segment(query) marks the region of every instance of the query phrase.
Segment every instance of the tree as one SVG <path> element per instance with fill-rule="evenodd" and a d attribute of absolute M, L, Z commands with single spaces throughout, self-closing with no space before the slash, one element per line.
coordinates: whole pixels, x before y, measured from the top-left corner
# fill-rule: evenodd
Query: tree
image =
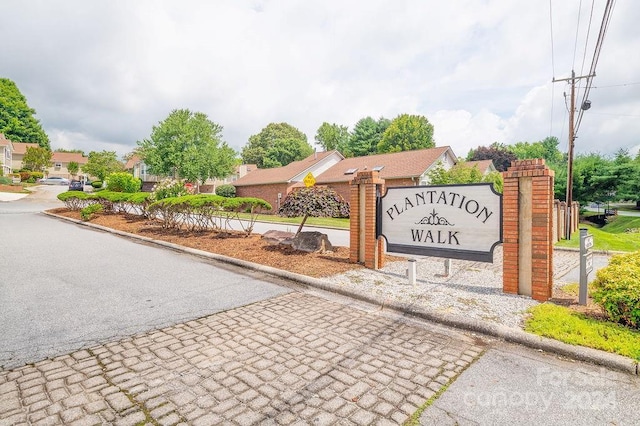
<path fill-rule="evenodd" d="M 336 150 L 342 153 L 349 142 L 349 136 L 348 127 L 335 124 L 330 124 L 324 121 L 318 129 L 315 138 L 316 142 L 323 147 L 325 151 Z"/>
<path fill-rule="evenodd" d="M 558 149 L 559 143 L 557 137 L 547 137 L 544 140 L 532 143 L 526 142 L 518 142 L 515 144 L 508 147 L 508 150 L 515 154 L 518 160 L 541 158 L 545 159 L 547 164 L 561 164 L 564 160 L 563 154 Z"/>
<path fill-rule="evenodd" d="M 300 233 L 308 217 L 324 217 L 345 218 L 349 217 L 349 204 L 338 194 L 333 189 L 325 187 L 314 187 L 302 188 L 291 192 L 284 200 L 277 214 L 284 217 L 304 217 L 297 230 L 296 235 Z"/>
<path fill-rule="evenodd" d="M 116 152 L 104 150 L 100 152 L 92 151 L 89 154 L 87 163 L 82 168 L 83 171 L 89 175 L 94 176 L 100 181 L 104 181 L 109 174 L 123 170 L 123 165 L 117 158 Z"/>
<path fill-rule="evenodd" d="M 54 150 L 54 152 L 71 153 L 78 153 L 84 156 L 84 151 L 80 149 L 70 149 L 58 148 Z"/>
<path fill-rule="evenodd" d="M 182 178 L 192 182 L 203 182 L 209 178 L 220 178 L 228 176 L 233 170 L 236 152 L 225 143 L 221 138 L 222 127 L 207 118 L 206 114 L 199 112 L 193 113 L 187 109 L 173 110 L 168 117 L 153 128 L 149 138 L 138 142 L 138 152 L 152 174 Z"/>
<path fill-rule="evenodd" d="M 22 160 L 23 168 L 28 169 L 32 171 L 41 171 L 46 168 L 50 166 L 52 157 L 52 152 L 46 148 L 38 147 L 27 147 L 27 148 Z"/>
<path fill-rule="evenodd" d="M 5 78 L 0 78 L 0 133 L 3 133 L 7 139 L 17 142 L 25 142 L 38 143 L 40 147 L 50 150 L 49 138 L 44 131 L 40 123 L 33 115 L 37 112 L 28 106 L 26 99 L 13 81 Z"/>
<path fill-rule="evenodd" d="M 270 123 L 257 134 L 249 137 L 248 144 L 243 148 L 241 153 L 242 159 L 245 164 L 255 164 L 260 168 L 269 168 L 285 166 L 291 162 L 304 159 L 313 153 L 313 149 L 307 141 L 306 135 L 296 128 L 286 123 Z"/>
<path fill-rule="evenodd" d="M 402 114 L 395 118 L 390 124 L 384 132 L 380 141 L 377 146 L 377 153 L 398 152 L 436 147 L 433 138 L 434 127 L 424 116 L 416 115 Z"/>
<path fill-rule="evenodd" d="M 389 126 L 391 122 L 387 118 L 382 117 L 377 121 L 370 117 L 365 117 L 357 122 L 350 136 L 348 145 L 342 154 L 346 157 L 356 157 L 374 154 L 378 153 L 378 144 L 380 143 L 383 134 Z"/>
<path fill-rule="evenodd" d="M 68 163 L 67 168 L 70 174 L 73 176 L 77 175 L 77 174 L 79 170 L 79 165 L 77 162 L 73 161 L 72 161 Z"/>
<path fill-rule="evenodd" d="M 492 159 L 497 171 L 506 171 L 511 164 L 511 162 L 517 160 L 517 156 L 506 147 L 505 145 L 495 142 L 488 147 L 481 146 L 473 150 L 471 150 L 467 156 L 467 161 L 475 161 Z"/>
<path fill-rule="evenodd" d="M 483 175 L 476 164 L 472 166 L 461 160 L 447 171 L 440 162 L 434 168 L 427 173 L 429 180 L 429 184 L 434 185 L 463 184 L 487 182 L 493 184 L 496 191 L 501 193 L 503 188 L 503 181 L 501 173 L 497 172 L 493 172 Z"/>

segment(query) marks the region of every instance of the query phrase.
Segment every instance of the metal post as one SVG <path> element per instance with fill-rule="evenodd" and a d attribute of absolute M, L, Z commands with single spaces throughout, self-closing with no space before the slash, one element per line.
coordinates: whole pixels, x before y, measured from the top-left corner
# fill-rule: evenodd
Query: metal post
<path fill-rule="evenodd" d="M 444 277 L 449 277 L 451 269 L 451 259 L 445 259 L 444 264 Z"/>
<path fill-rule="evenodd" d="M 591 250 L 593 246 L 593 235 L 587 235 L 587 228 L 580 228 L 580 271 L 579 294 L 579 305 L 587 305 L 588 287 L 588 275 L 593 269 L 593 254 Z"/>

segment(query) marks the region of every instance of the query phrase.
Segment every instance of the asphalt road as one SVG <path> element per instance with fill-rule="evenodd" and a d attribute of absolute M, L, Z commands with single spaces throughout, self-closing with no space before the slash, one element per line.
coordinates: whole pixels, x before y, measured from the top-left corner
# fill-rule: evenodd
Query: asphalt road
<path fill-rule="evenodd" d="M 56 207 L 57 201 L 50 200 L 61 190 L 57 187 L 47 187 L 21 200 L 0 204 L 0 368 L 11 368 L 99 343 L 201 317 L 289 292 L 278 279 L 261 274 L 138 243 L 113 235 L 60 221 L 38 213 L 44 208 Z"/>

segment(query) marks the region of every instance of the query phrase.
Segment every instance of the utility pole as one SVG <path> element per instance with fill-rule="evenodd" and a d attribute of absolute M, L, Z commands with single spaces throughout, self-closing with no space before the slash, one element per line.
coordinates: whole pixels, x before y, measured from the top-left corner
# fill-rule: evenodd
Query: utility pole
<path fill-rule="evenodd" d="M 571 219 L 572 215 L 573 187 L 573 162 L 575 138 L 575 122 L 574 118 L 575 114 L 575 86 L 576 80 L 596 76 L 594 74 L 576 77 L 574 69 L 572 70 L 571 77 L 563 79 L 553 79 L 552 82 L 569 81 L 571 86 L 570 95 L 569 122 L 568 159 L 567 170 L 566 204 L 567 204 L 565 232 L 565 239 L 570 241 L 571 235 Z"/>

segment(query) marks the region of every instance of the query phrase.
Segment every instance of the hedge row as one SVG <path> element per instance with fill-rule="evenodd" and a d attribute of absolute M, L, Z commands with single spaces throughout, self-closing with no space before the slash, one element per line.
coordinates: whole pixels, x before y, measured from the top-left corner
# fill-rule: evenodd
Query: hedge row
<path fill-rule="evenodd" d="M 251 234 L 256 220 L 259 213 L 266 210 L 271 210 L 271 205 L 262 199 L 237 197 L 229 198 L 211 194 L 201 194 L 167 198 L 151 203 L 151 193 L 144 192 L 130 193 L 103 191 L 92 193 L 87 193 L 76 191 L 67 191 L 58 195 L 58 199 L 64 202 L 66 207 L 71 210 L 81 210 L 92 204 L 100 204 L 104 213 L 121 213 L 136 214 L 160 220 L 164 229 L 185 229 L 191 231 L 199 231 L 207 229 L 231 229 L 230 220 L 237 219 L 244 233 Z M 249 213 L 249 219 L 241 219 L 238 213 Z"/>
<path fill-rule="evenodd" d="M 593 283 L 594 289 L 593 298 L 595 302 L 601 306 L 611 320 L 640 330 L 640 251 L 632 253 L 614 256 L 610 261 L 608 266 L 599 270 Z"/>
<path fill-rule="evenodd" d="M 162 199 L 151 204 L 148 209 L 150 215 L 162 221 L 163 229 L 185 229 L 191 231 L 199 231 L 207 229 L 230 229 L 230 219 L 237 219 L 245 233 L 251 234 L 256 220 L 259 213 L 266 210 L 271 210 L 271 205 L 262 199 L 241 197 L 227 198 L 222 196 L 210 194 L 197 194 Z M 238 213 L 250 213 L 249 219 L 241 219 Z"/>

